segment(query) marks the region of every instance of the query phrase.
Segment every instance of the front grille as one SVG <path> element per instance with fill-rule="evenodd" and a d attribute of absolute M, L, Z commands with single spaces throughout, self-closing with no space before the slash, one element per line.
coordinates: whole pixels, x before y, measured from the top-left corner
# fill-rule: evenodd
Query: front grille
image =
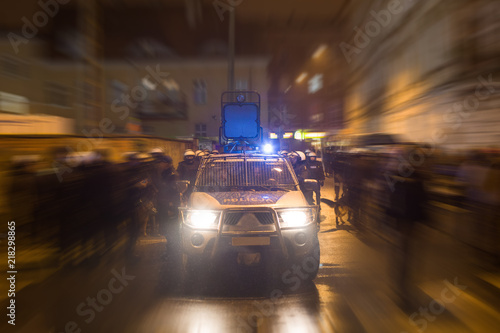
<path fill-rule="evenodd" d="M 237 212 L 230 212 L 225 214 L 224 215 L 224 224 L 229 225 L 236 225 L 240 219 L 242 217 L 243 213 Z"/>
<path fill-rule="evenodd" d="M 273 218 L 272 213 L 268 212 L 257 212 L 259 213 L 254 213 L 254 214 L 261 224 L 266 225 L 272 224 L 274 223 L 274 219 Z"/>
<path fill-rule="evenodd" d="M 269 225 L 274 224 L 273 214 L 269 212 L 255 212 L 253 214 L 259 222 L 260 224 L 265 225 Z M 224 214 L 224 224 L 227 225 L 236 225 L 242 217 L 244 213 L 242 212 L 229 212 Z"/>
<path fill-rule="evenodd" d="M 252 186 L 281 185 L 294 185 L 295 183 L 291 170 L 284 159 L 279 157 L 264 157 L 228 156 L 223 155 L 221 156 L 213 156 L 203 162 L 197 177 L 196 186 L 201 187 L 229 187 Z"/>

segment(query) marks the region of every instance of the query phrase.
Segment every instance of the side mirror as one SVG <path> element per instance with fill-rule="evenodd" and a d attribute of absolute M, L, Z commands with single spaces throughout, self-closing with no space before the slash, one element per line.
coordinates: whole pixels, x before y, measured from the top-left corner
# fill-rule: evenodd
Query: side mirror
<path fill-rule="evenodd" d="M 176 186 L 179 193 L 184 194 L 187 190 L 190 184 L 190 181 L 186 180 L 178 180 L 180 181 L 176 181 Z"/>
<path fill-rule="evenodd" d="M 313 179 L 304 179 L 304 188 L 309 191 L 318 191 L 319 189 L 319 184 L 317 180 Z"/>

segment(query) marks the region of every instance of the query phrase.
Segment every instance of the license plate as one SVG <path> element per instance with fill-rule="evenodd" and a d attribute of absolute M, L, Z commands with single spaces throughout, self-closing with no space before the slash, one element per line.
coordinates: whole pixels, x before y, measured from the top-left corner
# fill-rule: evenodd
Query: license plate
<path fill-rule="evenodd" d="M 233 237 L 232 240 L 232 245 L 235 246 L 255 246 L 270 245 L 270 237 Z"/>

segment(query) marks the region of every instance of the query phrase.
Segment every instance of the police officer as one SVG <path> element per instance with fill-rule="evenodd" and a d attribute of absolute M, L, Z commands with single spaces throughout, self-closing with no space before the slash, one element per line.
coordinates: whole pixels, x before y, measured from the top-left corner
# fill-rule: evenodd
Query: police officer
<path fill-rule="evenodd" d="M 187 180 L 191 182 L 185 194 L 186 198 L 190 195 L 196 179 L 196 175 L 198 167 L 198 163 L 196 163 L 195 158 L 195 153 L 191 150 L 186 150 L 184 154 L 184 160 L 179 163 L 177 168 L 177 172 L 180 180 Z"/>
<path fill-rule="evenodd" d="M 316 152 L 309 152 L 306 158 L 306 160 L 304 165 L 306 177 L 309 179 L 313 179 L 317 180 L 320 186 L 323 186 L 325 178 L 323 167 L 321 162 L 317 160 Z M 316 203 L 320 208 L 320 188 L 319 185 L 317 191 L 315 191 L 316 197 Z M 309 202 L 312 202 L 312 193 L 307 194 Z"/>
<path fill-rule="evenodd" d="M 166 155 L 161 148 L 157 147 L 152 149 L 148 152 L 153 160 L 149 169 L 148 168 L 149 178 L 151 180 L 152 194 L 151 200 L 152 204 L 152 208 L 149 212 L 149 216 L 145 231 L 145 232 L 150 234 L 154 236 L 160 236 L 160 228 L 158 208 L 158 202 L 159 188 L 161 185 L 161 174 L 163 170 L 164 166 L 163 162 Z"/>
<path fill-rule="evenodd" d="M 195 154 L 195 161 L 197 164 L 197 166 L 199 166 L 203 157 L 207 155 L 208 155 L 208 153 L 204 151 L 200 150 L 198 150 Z"/>
<path fill-rule="evenodd" d="M 289 154 L 290 153 L 286 150 L 282 150 L 279 152 L 279 156 L 280 155 L 284 157 L 287 157 Z"/>
<path fill-rule="evenodd" d="M 159 163 L 161 171 L 160 176 L 160 183 L 158 186 L 159 191 L 157 196 L 159 229 L 161 234 L 166 236 L 167 242 L 167 249 L 170 251 L 174 250 L 180 239 L 180 235 L 177 222 L 178 216 L 178 208 L 180 205 L 180 195 L 175 184 L 179 178 L 173 166 L 173 162 L 171 156 L 165 155 L 159 158 Z"/>
<path fill-rule="evenodd" d="M 127 198 L 128 197 L 130 207 L 130 218 L 127 225 L 128 236 L 128 242 L 126 246 L 126 254 L 129 259 L 134 259 L 138 257 L 136 251 L 136 244 L 139 238 L 145 231 L 145 226 L 149 217 L 151 207 L 150 203 L 152 186 L 147 169 L 147 165 L 151 157 L 149 154 L 141 153 L 133 153 L 127 156 L 129 162 L 127 168 L 129 181 Z"/>

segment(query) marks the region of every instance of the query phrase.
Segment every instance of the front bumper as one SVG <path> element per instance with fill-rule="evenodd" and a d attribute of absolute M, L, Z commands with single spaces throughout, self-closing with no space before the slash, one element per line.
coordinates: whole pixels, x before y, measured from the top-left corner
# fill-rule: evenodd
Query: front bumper
<path fill-rule="evenodd" d="M 201 257 L 207 260 L 214 260 L 228 255 L 242 253 L 259 253 L 263 256 L 286 259 L 303 257 L 313 252 L 317 243 L 317 225 L 315 221 L 304 226 L 289 228 L 281 228 L 276 210 L 268 207 L 247 207 L 243 208 L 230 208 L 223 210 L 219 218 L 217 229 L 202 229 L 194 228 L 187 224 L 182 223 L 181 233 L 183 252 L 191 257 Z M 228 225 L 226 217 L 230 214 L 240 214 L 246 218 L 247 223 L 240 223 L 243 217 L 237 225 Z M 268 224 L 264 225 L 252 222 L 252 215 L 265 214 L 269 217 Z M 293 208 L 312 208 L 310 206 Z"/>

